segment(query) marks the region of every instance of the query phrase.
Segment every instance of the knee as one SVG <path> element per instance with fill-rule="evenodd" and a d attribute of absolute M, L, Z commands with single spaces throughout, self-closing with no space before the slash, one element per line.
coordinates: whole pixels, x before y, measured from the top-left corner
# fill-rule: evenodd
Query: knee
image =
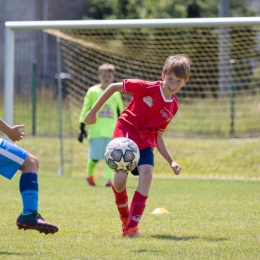
<path fill-rule="evenodd" d="M 34 170 L 37 174 L 39 167 L 39 162 L 37 158 L 38 157 L 36 157 L 33 155 L 29 154 L 26 160 L 27 161 L 26 163 L 30 168 L 34 168 L 36 170 Z"/>
<path fill-rule="evenodd" d="M 125 182 L 117 181 L 115 182 L 114 183 L 114 189 L 119 193 L 123 191 L 124 190 L 126 185 Z"/>

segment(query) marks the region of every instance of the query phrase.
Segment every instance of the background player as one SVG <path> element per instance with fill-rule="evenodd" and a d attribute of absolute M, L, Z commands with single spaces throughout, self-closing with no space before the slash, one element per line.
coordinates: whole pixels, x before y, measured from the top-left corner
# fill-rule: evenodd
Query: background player
<path fill-rule="evenodd" d="M 102 64 L 98 69 L 98 78 L 100 83 L 96 85 L 89 88 L 85 96 L 84 101 L 83 107 L 81 112 L 79 121 L 80 123 L 80 132 L 78 138 L 79 142 L 83 142 L 83 138 L 88 136 L 89 142 L 89 153 L 86 168 L 86 177 L 87 183 L 91 186 L 95 186 L 94 176 L 94 171 L 99 160 L 104 160 L 104 155 L 105 149 L 107 145 L 111 140 L 113 133 L 115 125 L 120 114 L 124 110 L 122 99 L 120 93 L 114 93 L 102 106 L 97 116 L 98 120 L 98 124 L 89 126 L 88 133 L 85 130 L 85 125 L 84 121 L 86 113 L 91 109 L 95 102 L 109 85 L 114 81 L 114 75 L 115 69 L 114 65 L 110 64 Z M 105 163 L 105 168 L 106 186 L 112 186 L 113 171 Z"/>
<path fill-rule="evenodd" d="M 20 183 L 19 187 L 23 205 L 23 210 L 17 220 L 17 225 L 19 229 L 34 229 L 38 231 L 46 234 L 50 233 L 54 233 L 58 231 L 57 227 L 51 223 L 47 222 L 42 218 L 38 212 L 38 176 L 37 176 L 39 165 L 37 158 L 26 151 L 15 145 L 0 138 L 0 174 L 8 179 L 12 179 L 19 168 L 22 172 L 20 179 Z M 0 131 L 4 132 L 13 142 L 18 141 L 22 139 L 25 135 L 24 133 L 19 131 L 19 129 L 24 127 L 24 125 L 20 125 L 10 126 L 7 124 L 0 118 Z"/>
<path fill-rule="evenodd" d="M 140 150 L 140 160 L 137 167 L 132 173 L 139 176 L 139 180 L 137 188 L 133 197 L 130 209 L 128 207 L 128 197 L 126 189 L 127 173 L 119 173 L 115 172 L 113 189 L 116 203 L 122 223 L 122 235 L 131 237 L 140 236 L 137 226 L 142 216 L 152 180 L 152 173 L 154 165 L 154 158 L 153 149 L 155 146 L 169 164 L 176 175 L 180 174 L 181 170 L 181 166 L 176 163 L 166 148 L 163 138 L 163 133 L 167 126 L 178 110 L 178 100 L 176 94 L 186 83 L 190 75 L 190 60 L 183 55 L 168 56 L 163 67 L 161 76 L 163 81 L 150 82 L 139 80 L 126 79 L 121 83 L 117 83 L 111 84 L 96 102 L 86 116 L 85 121 L 86 124 L 95 124 L 97 119 L 96 114 L 109 97 L 116 91 L 133 93 L 133 96 L 127 108 L 123 111 L 118 120 L 114 133 L 113 138 L 125 136 L 128 132 L 128 137 L 137 143 Z"/>

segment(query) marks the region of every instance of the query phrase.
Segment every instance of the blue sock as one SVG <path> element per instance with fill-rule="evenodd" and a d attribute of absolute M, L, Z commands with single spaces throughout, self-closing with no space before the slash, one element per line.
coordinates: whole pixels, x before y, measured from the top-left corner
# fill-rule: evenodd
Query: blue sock
<path fill-rule="evenodd" d="M 27 172 L 29 173 L 25 173 L 21 174 L 19 189 L 20 187 L 21 198 L 22 196 L 23 209 L 22 213 L 23 215 L 27 215 L 36 212 L 38 212 L 38 184 L 37 179 L 38 177 L 36 173 L 35 173 Z"/>

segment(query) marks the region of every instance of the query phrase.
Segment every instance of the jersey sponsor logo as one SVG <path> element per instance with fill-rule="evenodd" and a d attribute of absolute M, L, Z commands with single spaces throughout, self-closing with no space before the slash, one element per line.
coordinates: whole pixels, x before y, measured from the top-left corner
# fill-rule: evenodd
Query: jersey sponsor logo
<path fill-rule="evenodd" d="M 147 96 L 143 98 L 143 101 L 150 107 L 152 107 L 153 103 L 153 101 L 152 97 L 148 96 Z"/>
<path fill-rule="evenodd" d="M 127 206 L 128 204 L 128 202 L 121 204 L 116 204 L 118 208 L 123 208 Z"/>
<path fill-rule="evenodd" d="M 105 105 L 101 111 L 99 113 L 99 117 L 113 118 L 114 116 L 113 112 L 111 112 L 110 107 L 107 105 Z"/>
<path fill-rule="evenodd" d="M 171 118 L 173 117 L 172 113 L 165 107 L 163 108 L 169 113 Z"/>
<path fill-rule="evenodd" d="M 166 108 L 166 111 L 163 109 L 160 110 L 161 115 L 167 119 L 167 121 L 168 123 L 171 119 L 171 117 L 166 113 L 169 112 Z M 170 114 L 171 116 L 171 113 Z"/>
<path fill-rule="evenodd" d="M 132 216 L 131 220 L 132 219 L 134 221 L 139 222 L 141 219 L 141 215 L 135 215 L 137 216 Z"/>

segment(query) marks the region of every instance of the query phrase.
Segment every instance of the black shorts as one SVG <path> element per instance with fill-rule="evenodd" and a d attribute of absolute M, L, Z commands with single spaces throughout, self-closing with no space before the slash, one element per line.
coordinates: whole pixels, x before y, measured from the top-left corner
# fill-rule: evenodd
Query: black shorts
<path fill-rule="evenodd" d="M 141 150 L 140 151 L 140 159 L 138 163 L 138 166 L 147 164 L 150 165 L 154 166 L 154 158 L 153 149 L 149 147 L 150 148 L 148 148 Z M 139 175 L 138 168 L 137 166 L 133 171 L 131 171 L 132 174 L 136 176 L 138 176 Z"/>

